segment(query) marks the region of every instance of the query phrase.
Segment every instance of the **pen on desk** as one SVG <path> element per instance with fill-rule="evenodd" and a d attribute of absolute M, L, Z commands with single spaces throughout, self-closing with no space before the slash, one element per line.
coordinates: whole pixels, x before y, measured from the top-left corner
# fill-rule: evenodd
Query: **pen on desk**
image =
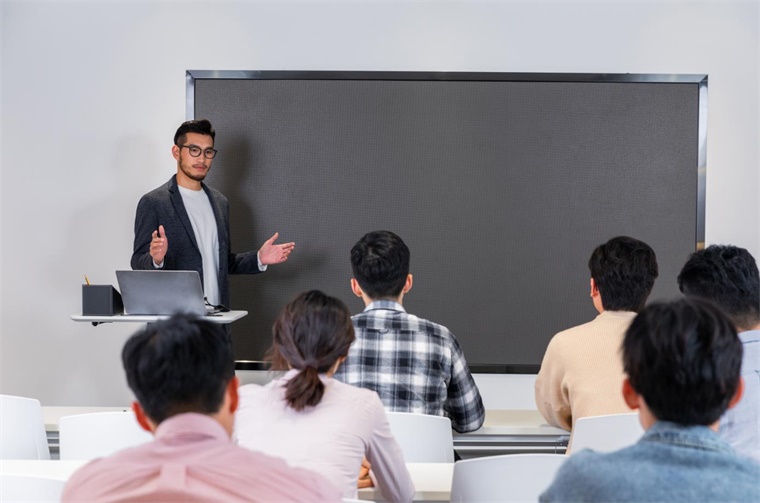
<path fill-rule="evenodd" d="M 84 277 L 87 285 L 90 286 L 90 283 L 88 278 L 86 274 Z"/>

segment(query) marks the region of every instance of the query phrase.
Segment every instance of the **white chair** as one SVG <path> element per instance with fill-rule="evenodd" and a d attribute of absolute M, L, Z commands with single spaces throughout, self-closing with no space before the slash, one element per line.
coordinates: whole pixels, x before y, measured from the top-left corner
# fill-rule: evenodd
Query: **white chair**
<path fill-rule="evenodd" d="M 454 465 L 451 494 L 451 503 L 472 502 L 521 502 L 526 501 L 537 502 L 540 494 L 551 484 L 558 469 L 569 458 L 560 454 L 508 454 L 460 461 Z"/>
<path fill-rule="evenodd" d="M 0 501 L 5 502 L 59 502 L 65 484 L 65 480 L 28 475 L 0 475 Z"/>
<path fill-rule="evenodd" d="M 60 444 L 60 460 L 89 460 L 110 455 L 122 449 L 138 445 L 152 440 L 152 435 L 141 428 L 131 410 L 123 412 L 107 412 L 73 415 L 61 417 L 59 424 Z"/>
<path fill-rule="evenodd" d="M 571 453 L 578 452 L 582 449 L 587 448 L 600 452 L 611 452 L 632 445 L 637 442 L 644 432 L 639 420 L 639 413 L 593 416 L 576 419 L 572 434 L 571 447 Z"/>
<path fill-rule="evenodd" d="M 50 455 L 41 406 L 38 400 L 16 396 L 0 395 L 0 459 L 19 459 L 42 460 L 50 459 Z"/>
<path fill-rule="evenodd" d="M 411 413 L 387 412 L 391 430 L 403 452 L 405 463 L 454 463 L 454 456 L 453 439 L 450 420 L 446 417 Z"/>

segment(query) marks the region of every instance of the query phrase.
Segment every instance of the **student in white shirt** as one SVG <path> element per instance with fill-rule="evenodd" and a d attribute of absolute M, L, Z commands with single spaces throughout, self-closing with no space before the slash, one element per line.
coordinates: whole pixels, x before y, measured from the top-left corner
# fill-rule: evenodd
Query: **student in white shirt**
<path fill-rule="evenodd" d="M 270 352 L 273 370 L 289 370 L 281 377 L 264 386 L 252 384 L 240 387 L 240 406 L 236 417 L 235 436 L 239 445 L 283 458 L 292 466 L 307 468 L 323 475 L 343 490 L 345 498 L 356 498 L 357 481 L 366 469 L 365 457 L 371 466 L 370 479 L 387 501 L 411 501 L 415 491 L 400 448 L 392 435 L 383 405 L 375 392 L 345 384 L 331 377 L 344 359 L 355 337 L 349 310 L 341 301 L 318 291 L 309 291 L 302 294 L 283 308 L 273 327 L 274 341 Z"/>

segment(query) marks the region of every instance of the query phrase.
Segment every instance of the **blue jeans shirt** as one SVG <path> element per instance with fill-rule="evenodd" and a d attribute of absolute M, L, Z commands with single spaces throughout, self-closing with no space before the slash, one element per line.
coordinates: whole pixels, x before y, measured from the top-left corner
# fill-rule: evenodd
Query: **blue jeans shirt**
<path fill-rule="evenodd" d="M 682 426 L 672 423 L 661 421 L 653 425 L 635 445 L 610 453 L 597 453 L 586 449 L 572 455 L 560 469 L 552 484 L 540 497 L 540 501 L 628 502 L 678 501 L 689 502 L 760 502 L 760 463 L 738 456 L 733 449 L 712 430 L 704 426 Z"/>

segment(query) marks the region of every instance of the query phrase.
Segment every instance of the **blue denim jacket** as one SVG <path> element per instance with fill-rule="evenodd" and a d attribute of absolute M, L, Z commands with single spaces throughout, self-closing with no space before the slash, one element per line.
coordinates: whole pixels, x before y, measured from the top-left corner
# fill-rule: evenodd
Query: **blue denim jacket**
<path fill-rule="evenodd" d="M 672 423 L 661 421 L 651 427 L 635 445 L 610 453 L 598 453 L 585 449 L 572 455 L 560 469 L 552 484 L 540 497 L 541 502 L 652 502 L 656 501 L 711 502 L 760 502 L 760 464 L 747 458 L 740 457 L 715 432 L 704 426 L 685 427 Z"/>

